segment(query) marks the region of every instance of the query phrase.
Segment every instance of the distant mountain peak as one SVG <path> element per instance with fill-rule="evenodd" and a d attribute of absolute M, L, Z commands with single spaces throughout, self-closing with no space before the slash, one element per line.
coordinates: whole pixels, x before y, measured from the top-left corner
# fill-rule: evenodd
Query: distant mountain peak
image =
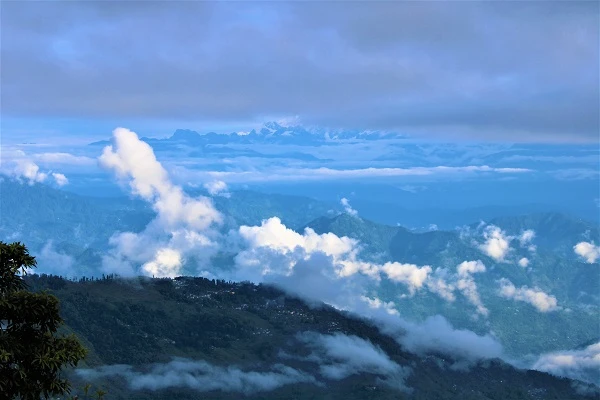
<path fill-rule="evenodd" d="M 198 132 L 192 130 L 184 129 L 177 129 L 170 138 L 172 140 L 184 141 L 197 139 L 200 135 Z"/>

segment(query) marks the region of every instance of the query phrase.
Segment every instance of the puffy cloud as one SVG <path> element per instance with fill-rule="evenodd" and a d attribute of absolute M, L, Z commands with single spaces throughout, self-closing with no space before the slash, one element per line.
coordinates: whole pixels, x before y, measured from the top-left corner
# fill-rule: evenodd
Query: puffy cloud
<path fill-rule="evenodd" d="M 220 195 L 225 197 L 229 197 L 230 195 L 228 192 L 228 188 L 226 183 L 222 181 L 218 180 L 213 180 L 215 181 L 208 182 L 203 185 L 205 189 L 209 192 L 209 194 L 213 196 Z"/>
<path fill-rule="evenodd" d="M 518 237 L 519 242 L 521 247 L 526 248 L 533 253 L 536 249 L 536 247 L 532 242 L 536 235 L 534 230 L 528 229 L 529 230 L 524 230 Z"/>
<path fill-rule="evenodd" d="M 434 274 L 430 276 L 426 283 L 428 289 L 439 296 L 443 299 L 447 301 L 452 302 L 456 300 L 454 293 L 456 289 L 456 285 L 448 281 L 448 279 L 453 278 L 449 276 L 447 269 L 437 268 Z"/>
<path fill-rule="evenodd" d="M 28 160 L 18 160 L 13 171 L 13 175 L 18 178 L 23 178 L 27 180 L 30 184 L 43 182 L 48 178 L 48 174 L 40 171 L 39 166 L 33 162 Z"/>
<path fill-rule="evenodd" d="M 528 258 L 524 257 L 520 259 L 519 258 L 518 265 L 524 268 L 528 267 L 528 266 L 530 262 Z"/>
<path fill-rule="evenodd" d="M 502 278 L 499 282 L 500 284 L 499 295 L 506 298 L 524 302 L 531 304 L 540 312 L 548 312 L 558 310 L 557 299 L 553 296 L 549 295 L 537 288 L 532 289 L 525 286 L 518 288 L 513 285 L 508 279 Z"/>
<path fill-rule="evenodd" d="M 423 287 L 428 275 L 432 270 L 430 266 L 419 267 L 413 264 L 404 264 L 396 262 L 389 262 L 382 265 L 359 260 L 358 255 L 360 248 L 357 240 L 346 237 L 339 237 L 333 233 L 317 234 L 311 228 L 306 228 L 302 235 L 284 226 L 278 217 L 274 217 L 262 222 L 261 226 L 240 226 L 239 235 L 243 240 L 243 250 L 237 254 L 236 261 L 245 272 L 244 277 L 254 275 L 255 279 L 261 280 L 266 275 L 275 273 L 279 274 L 290 275 L 296 263 L 308 260 L 317 253 L 321 253 L 331 258 L 326 264 L 331 266 L 331 272 L 339 277 L 349 277 L 358 273 L 366 275 L 376 280 L 380 279 L 380 274 L 385 274 L 390 280 L 404 284 L 412 294 L 417 290 Z"/>
<path fill-rule="evenodd" d="M 55 172 L 51 173 L 51 174 L 55 181 L 57 185 L 61 187 L 65 185 L 69 182 L 65 175 L 61 173 L 53 173 Z"/>
<path fill-rule="evenodd" d="M 583 349 L 559 351 L 550 353 L 542 354 L 533 365 L 532 369 L 538 370 L 562 377 L 579 380 L 600 386 L 600 341 Z"/>
<path fill-rule="evenodd" d="M 158 215 L 140 233 L 126 232 L 115 233 L 108 243 L 113 247 L 103 260 L 106 271 L 129 275 L 141 272 L 158 276 L 173 276 L 186 272 L 188 260 L 209 257 L 219 249 L 229 252 L 234 258 L 234 265 L 225 270 L 213 269 L 208 261 L 201 269 L 201 274 L 211 274 L 220 278 L 271 283 L 310 302 L 325 303 L 370 319 L 383 329 L 392 329 L 397 340 L 401 342 L 405 336 L 423 329 L 419 324 L 414 325 L 401 319 L 391 303 L 368 297 L 366 291 L 369 283 L 377 282 L 383 276 L 405 285 L 411 294 L 423 288 L 436 287 L 447 296 L 452 295 L 450 283 L 444 290 L 439 282 L 429 284 L 432 267 L 394 262 L 379 264 L 359 260 L 360 246 L 358 240 L 329 233 L 319 234 L 309 228 L 300 233 L 291 230 L 275 217 L 264 220 L 259 226 L 242 226 L 224 235 L 211 228 L 222 219 L 208 198 L 189 198 L 180 187 L 172 184 L 166 171 L 155 157 L 151 147 L 139 140 L 136 134 L 125 129 L 117 129 L 114 133 L 114 144 L 105 148 L 100 160 L 102 165 L 114 171 L 133 191 L 151 204 Z M 468 283 L 455 286 L 473 300 L 476 290 L 471 275 L 486 270 L 481 262 L 465 262 L 458 266 L 456 278 Z M 451 327 L 438 335 L 463 335 L 497 348 L 496 344 L 467 331 L 454 332 Z M 459 346 L 448 351 L 457 356 L 468 351 Z M 483 358 L 487 354 L 496 354 L 495 350 L 485 353 L 476 348 L 474 352 Z M 422 343 L 420 347 L 437 348 L 441 345 Z M 444 279 L 444 273 L 436 273 L 436 279 Z M 438 322 L 442 326 L 448 327 L 447 322 Z M 440 340 L 437 335 L 430 340 Z"/>
<path fill-rule="evenodd" d="M 211 224 L 221 222 L 221 215 L 214 207 L 210 199 L 205 197 L 200 197 L 193 199 L 185 195 L 182 188 L 171 183 L 167 172 L 157 160 L 151 147 L 139 139 L 136 133 L 124 128 L 118 128 L 113 132 L 115 144 L 105 147 L 99 159 L 101 165 L 106 168 L 112 170 L 122 179 L 129 179 L 129 185 L 134 193 L 151 203 L 158 214 L 158 218 L 168 226 L 184 225 L 190 228 L 200 230 L 208 228 Z"/>
<path fill-rule="evenodd" d="M 210 239 L 217 234 L 212 230 L 214 225 L 221 223 L 222 217 L 209 198 L 201 196 L 194 198 L 187 196 L 181 187 L 173 184 L 170 180 L 167 172 L 157 160 L 151 147 L 139 139 L 135 133 L 123 128 L 117 128 L 113 133 L 114 144 L 105 147 L 99 161 L 102 166 L 115 172 L 120 179 L 129 183 L 132 192 L 150 203 L 158 215 L 141 233 L 125 232 L 117 233 L 109 240 L 113 248 L 103 259 L 103 267 L 108 272 L 116 272 L 126 275 L 136 274 L 138 266 L 142 265 L 142 272 L 158 276 L 174 276 L 181 273 L 187 255 L 191 256 L 209 258 L 219 247 Z"/>
<path fill-rule="evenodd" d="M 202 392 L 217 390 L 228 392 L 253 393 L 273 390 L 285 385 L 303 382 L 316 383 L 315 378 L 309 374 L 281 364 L 274 365 L 270 371 L 263 372 L 253 371 L 245 371 L 235 366 L 225 367 L 215 366 L 203 361 L 196 361 L 184 359 L 177 359 L 165 364 L 156 364 L 147 372 L 135 371 L 132 366 L 122 365 L 103 366 L 93 369 L 76 369 L 76 374 L 85 379 L 94 380 L 106 377 L 124 377 L 132 390 L 157 390 L 171 388 L 187 388 Z"/>
<path fill-rule="evenodd" d="M 600 257 L 600 246 L 596 246 L 592 241 L 592 243 L 588 242 L 580 242 L 573 247 L 575 253 L 586 260 L 587 263 L 595 263 Z"/>
<path fill-rule="evenodd" d="M 459 277 L 468 277 L 472 274 L 476 273 L 485 272 L 486 270 L 485 265 L 479 260 L 475 261 L 464 261 L 456 267 Z"/>
<path fill-rule="evenodd" d="M 50 171 L 42 171 L 38 165 L 24 152 L 21 150 L 17 150 L 13 151 L 10 151 L 6 154 L 8 162 L 4 161 L 2 163 L 2 171 L 20 181 L 25 181 L 30 185 L 47 182 L 48 178 L 52 178 L 55 184 L 60 187 L 68 184 L 68 179 L 64 174 Z"/>
<path fill-rule="evenodd" d="M 385 302 L 378 298 L 377 297 L 373 298 L 365 296 L 361 296 L 361 300 L 363 300 L 367 304 L 369 308 L 374 309 L 383 309 L 389 314 L 395 315 L 399 315 L 399 312 L 395 308 L 395 304 L 392 302 Z"/>
<path fill-rule="evenodd" d="M 429 266 L 419 267 L 413 264 L 403 264 L 396 262 L 391 263 L 389 262 L 383 265 L 380 269 L 385 273 L 390 280 L 403 283 L 408 286 L 410 292 L 413 293 L 418 289 L 422 287 L 433 269 Z"/>
<path fill-rule="evenodd" d="M 340 380 L 352 375 L 363 373 L 368 373 L 381 375 L 387 378 L 383 382 L 404 391 L 411 391 L 405 386 L 404 381 L 411 371 L 410 367 L 404 367 L 391 360 L 383 350 L 369 341 L 355 336 L 350 336 L 339 333 L 328 335 L 312 332 L 306 332 L 296 335 L 297 339 L 306 344 L 313 352 L 306 359 L 316 361 L 320 364 L 320 374 L 328 379 Z"/>
<path fill-rule="evenodd" d="M 491 225 L 485 229 L 484 234 L 485 242 L 479 247 L 483 252 L 497 261 L 504 261 L 506 256 L 510 250 L 510 237 L 498 227 Z"/>
<path fill-rule="evenodd" d="M 157 250 L 154 260 L 145 263 L 142 267 L 142 271 L 149 275 L 163 277 L 175 277 L 180 275 L 180 269 L 182 265 L 182 258 L 180 252 L 176 250 L 167 248 Z"/>
<path fill-rule="evenodd" d="M 489 314 L 489 310 L 484 306 L 480 298 L 478 290 L 472 274 L 484 272 L 486 271 L 485 265 L 481 261 L 477 260 L 478 261 L 465 261 L 457 266 L 458 278 L 456 285 L 457 289 L 460 290 L 470 303 L 476 306 L 477 312 L 482 315 L 486 316 Z"/>
<path fill-rule="evenodd" d="M 350 206 L 349 200 L 346 198 L 342 198 L 340 202 L 343 207 L 344 207 L 344 211 L 348 214 L 354 216 L 358 216 L 358 212 Z"/>

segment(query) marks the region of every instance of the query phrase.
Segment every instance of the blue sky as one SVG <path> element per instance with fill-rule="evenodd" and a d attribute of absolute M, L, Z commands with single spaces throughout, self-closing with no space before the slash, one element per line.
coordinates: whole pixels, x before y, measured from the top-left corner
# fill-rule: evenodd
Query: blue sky
<path fill-rule="evenodd" d="M 599 123 L 599 6 L 597 2 L 214 2 L 92 2 L 2 2 L 2 140 L 13 142 L 31 137 L 59 139 L 72 136 L 107 137 L 116 126 L 127 126 L 146 136 L 165 136 L 177 128 L 222 131 L 246 129 L 269 119 L 298 115 L 302 123 L 336 128 L 393 130 L 417 137 L 453 140 L 598 143 Z"/>

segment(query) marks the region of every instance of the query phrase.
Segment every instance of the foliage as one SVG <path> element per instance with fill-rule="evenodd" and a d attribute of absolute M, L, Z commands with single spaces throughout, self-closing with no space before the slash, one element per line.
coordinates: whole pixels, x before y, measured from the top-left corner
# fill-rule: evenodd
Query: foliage
<path fill-rule="evenodd" d="M 36 262 L 22 243 L 7 244 L 0 241 L 0 392 L 8 398 L 36 399 L 69 392 L 70 388 L 69 382 L 61 376 L 61 369 L 66 366 L 75 366 L 87 353 L 74 335 L 64 336 L 57 336 L 56 332 L 63 321 L 60 316 L 58 298 L 47 293 L 33 293 L 28 291 L 23 276 L 29 268 L 35 267 Z"/>
<path fill-rule="evenodd" d="M 312 331 L 329 334 L 337 332 L 364 338 L 381 348 L 395 362 L 413 370 L 405 383 L 415 391 L 408 395 L 383 385 L 377 375 L 362 373 L 337 381 L 323 379 L 323 385 L 303 384 L 288 385 L 272 391 L 242 396 L 253 399 L 409 399 L 413 400 L 436 399 L 552 399 L 559 400 L 580 398 L 571 387 L 571 381 L 532 371 L 520 371 L 496 359 L 474 364 L 467 370 L 455 369 L 452 357 L 434 354 L 418 355 L 407 352 L 391 337 L 381 333 L 375 326 L 327 306 L 309 306 L 299 299 L 290 298 L 274 287 L 201 278 L 151 279 L 147 278 L 123 279 L 112 276 L 96 279 L 65 280 L 55 276 L 28 276 L 29 285 L 37 290 L 51 289 L 61 299 L 66 324 L 92 345 L 87 367 L 120 364 L 127 364 L 143 370 L 155 363 L 165 363 L 176 357 L 207 361 L 211 364 L 261 370 L 282 362 L 281 352 L 295 356 L 306 355 L 308 350 L 293 339 L 298 332 Z M 241 394 L 216 391 L 204 393 L 184 388 L 174 388 L 154 391 L 132 389 L 123 378 L 101 378 L 93 383 L 110 389 L 110 399 L 239 399 Z M 292 366 L 312 372 L 318 370 L 318 365 L 308 363 Z"/>

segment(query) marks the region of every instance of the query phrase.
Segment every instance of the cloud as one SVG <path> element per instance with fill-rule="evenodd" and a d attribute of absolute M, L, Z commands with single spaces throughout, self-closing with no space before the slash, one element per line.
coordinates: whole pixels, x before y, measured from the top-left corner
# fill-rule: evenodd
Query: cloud
<path fill-rule="evenodd" d="M 49 2 L 33 9 L 26 4 L 12 2 L 3 8 L 3 115 L 30 117 L 127 118 L 168 120 L 253 120 L 269 116 L 299 115 L 305 123 L 365 129 L 384 129 L 426 135 L 472 137 L 500 140 L 543 141 L 598 141 L 598 5 L 594 2 L 513 3 L 475 2 L 436 4 L 425 2 L 382 2 L 371 4 L 269 2 L 244 4 L 183 2 L 174 6 L 114 4 L 107 8 L 104 2 Z M 245 60 L 243 75 L 239 73 L 239 59 Z M 162 82 L 157 96 L 155 82 Z"/>
<path fill-rule="evenodd" d="M 460 290 L 470 303 L 476 306 L 478 313 L 485 316 L 489 315 L 489 310 L 482 304 L 475 281 L 472 276 L 472 274 L 484 272 L 486 271 L 485 265 L 481 261 L 477 260 L 478 261 L 465 261 L 457 266 L 457 270 L 459 279 L 457 280 L 456 285 L 457 289 Z"/>
<path fill-rule="evenodd" d="M 403 328 L 406 329 L 406 334 L 399 339 L 399 340 L 407 350 L 417 353 L 433 353 L 437 352 L 461 359 L 473 361 L 484 359 L 500 358 L 503 353 L 502 347 L 496 339 L 489 335 L 480 336 L 469 330 L 454 329 L 448 321 L 440 315 L 429 317 L 422 323 L 420 324 L 405 322 Z"/>
<path fill-rule="evenodd" d="M 485 242 L 479 247 L 483 252 L 497 261 L 503 262 L 510 251 L 510 243 L 511 237 L 507 236 L 505 232 L 498 227 L 491 225 L 484 230 L 484 236 Z"/>
<path fill-rule="evenodd" d="M 528 229 L 529 230 L 524 230 L 518 237 L 519 242 L 521 247 L 526 248 L 531 252 L 535 252 L 536 248 L 536 246 L 532 244 L 532 242 L 536 235 L 534 230 Z"/>
<path fill-rule="evenodd" d="M 586 242 L 580 242 L 573 247 L 575 253 L 586 260 L 587 263 L 595 263 L 600 257 L 600 246 L 596 246 L 594 243 Z"/>
<path fill-rule="evenodd" d="M 456 284 L 449 282 L 449 279 L 454 279 L 446 268 L 436 268 L 433 275 L 430 276 L 426 283 L 428 289 L 439 296 L 443 299 L 449 302 L 452 302 L 456 300 L 454 293 L 456 289 Z"/>
<path fill-rule="evenodd" d="M 170 180 L 167 172 L 157 160 L 151 147 L 139 139 L 135 133 L 123 128 L 117 128 L 113 133 L 114 145 L 105 147 L 99 161 L 104 168 L 114 171 L 118 178 L 128 183 L 133 193 L 150 203 L 158 215 L 141 233 L 125 232 L 117 233 L 109 240 L 113 248 L 103 259 L 103 267 L 108 272 L 120 272 L 126 275 L 134 274 L 138 267 L 143 264 L 142 271 L 162 277 L 181 275 L 184 264 L 184 252 L 191 256 L 209 258 L 218 247 L 210 238 L 216 235 L 212 228 L 222 222 L 222 216 L 216 209 L 210 199 L 202 196 L 192 198 L 186 195 L 181 187 L 173 184 Z"/>
<path fill-rule="evenodd" d="M 558 351 L 550 353 L 542 354 L 533 365 L 532 369 L 550 373 L 557 376 L 580 380 L 600 386 L 600 342 L 588 345 L 585 349 Z"/>
<path fill-rule="evenodd" d="M 411 294 L 413 294 L 416 290 L 422 288 L 432 270 L 431 266 L 426 266 L 420 267 L 413 264 L 404 264 L 396 262 L 387 262 L 380 269 L 385 273 L 390 280 L 404 283 L 408 287 Z"/>
<path fill-rule="evenodd" d="M 520 174 L 533 172 L 529 169 L 519 168 L 494 168 L 487 166 L 468 166 L 458 167 L 441 165 L 433 167 L 387 168 L 376 168 L 334 169 L 325 167 L 315 168 L 286 168 L 275 171 L 271 168 L 267 170 L 225 171 L 206 171 L 190 170 L 180 166 L 173 169 L 177 174 L 187 181 L 198 179 L 206 181 L 219 180 L 230 183 L 308 181 L 341 180 L 348 180 L 372 178 L 390 178 L 416 176 L 436 179 L 463 178 L 467 176 L 486 174 Z"/>
<path fill-rule="evenodd" d="M 530 262 L 528 258 L 524 257 L 520 259 L 519 258 L 518 265 L 524 268 L 526 268 L 529 264 Z"/>
<path fill-rule="evenodd" d="M 209 193 L 212 196 L 220 195 L 225 197 L 229 197 L 230 195 L 228 192 L 228 188 L 226 183 L 222 181 L 216 180 L 214 181 L 208 182 L 203 185 L 204 187 Z"/>
<path fill-rule="evenodd" d="M 226 233 L 219 232 L 214 228 L 223 218 L 208 199 L 203 197 L 191 198 L 184 194 L 181 188 L 171 182 L 167 173 L 154 155 L 151 147 L 138 139 L 136 134 L 123 128 L 114 131 L 114 144 L 106 147 L 100 160 L 104 167 L 113 171 L 136 194 L 151 204 L 157 215 L 141 232 L 117 232 L 109 240 L 111 249 L 102 262 L 105 270 L 123 275 L 148 274 L 170 277 L 183 274 L 211 274 L 222 279 L 247 280 L 257 283 L 264 282 L 276 285 L 291 295 L 297 296 L 311 303 L 319 304 L 323 302 L 371 320 L 382 329 L 390 331 L 399 342 L 411 331 L 424 329 L 418 324 L 412 324 L 400 318 L 392 303 L 368 296 L 367 288 L 377 283 L 384 277 L 405 286 L 410 295 L 429 286 L 432 267 L 396 262 L 381 264 L 363 261 L 359 258 L 361 247 L 358 240 L 329 233 L 319 234 L 309 228 L 300 233 L 289 229 L 276 217 L 266 219 L 258 226 L 241 226 Z M 471 275 L 486 270 L 479 261 L 463 263 L 457 267 L 457 277 L 467 282 L 472 281 Z M 234 261 L 230 268 L 218 269 L 211 266 L 210 257 L 220 251 L 231 255 Z M 473 300 L 477 290 L 473 282 L 457 288 Z M 487 355 L 478 348 L 469 353 L 465 348 L 457 353 L 455 347 L 448 352 L 458 355 L 467 352 L 471 358 Z M 476 341 L 481 337 L 467 331 L 455 332 L 451 328 L 447 331 L 438 335 L 465 335 Z M 420 343 L 422 347 L 440 348 L 439 344 Z M 497 346 L 484 337 L 481 345 Z M 444 279 L 444 274 L 436 270 L 436 279 Z M 440 339 L 436 336 L 430 339 L 435 341 Z"/>
<path fill-rule="evenodd" d="M 557 304 L 557 299 L 553 296 L 549 295 L 537 288 L 532 289 L 525 286 L 518 288 L 516 288 L 506 277 L 499 280 L 500 288 L 498 292 L 501 297 L 511 299 L 528 303 L 534 306 L 538 311 L 543 313 L 553 311 L 560 309 Z"/>
<path fill-rule="evenodd" d="M 122 365 L 103 366 L 93 369 L 76 369 L 76 374 L 85 379 L 94 380 L 101 378 L 118 376 L 126 379 L 130 388 L 134 390 L 157 390 L 181 387 L 203 392 L 218 390 L 226 392 L 252 393 L 270 391 L 286 385 L 298 383 L 316 383 L 315 378 L 309 374 L 281 364 L 274 365 L 270 371 L 263 372 L 253 371 L 245 371 L 235 366 L 225 367 L 215 366 L 203 361 L 196 361 L 184 359 L 176 359 L 166 364 L 156 364 L 147 372 L 135 371 L 132 366 Z"/>
<path fill-rule="evenodd" d="M 20 181 L 25 181 L 30 185 L 47 182 L 50 177 L 52 178 L 57 186 L 61 187 L 68 184 L 68 180 L 64 174 L 50 171 L 42 171 L 38 165 L 24 152 L 21 150 L 4 152 L 3 157 L 5 160 L 1 163 L 2 171 L 8 175 L 13 177 Z"/>
<path fill-rule="evenodd" d="M 342 198 L 340 202 L 343 207 L 344 207 L 344 211 L 348 214 L 354 216 L 358 216 L 358 212 L 350 206 L 349 200 L 346 198 Z"/>
<path fill-rule="evenodd" d="M 340 333 L 335 333 L 331 335 L 327 335 L 314 332 L 304 332 L 296 335 L 297 339 L 307 345 L 313 352 L 305 359 L 318 362 L 320 374 L 330 380 L 340 380 L 356 374 L 365 373 L 377 374 L 387 377 L 383 382 L 400 390 L 410 392 L 404 381 L 411 371 L 409 367 L 402 366 L 391 360 L 387 354 L 379 347 L 374 345 L 369 341 L 356 336 L 350 336 Z"/>
<path fill-rule="evenodd" d="M 58 186 L 61 187 L 68 184 L 69 182 L 65 175 L 61 173 L 51 173 L 51 174 L 55 181 Z"/>
<path fill-rule="evenodd" d="M 38 264 L 38 268 L 40 272 L 58 275 L 66 277 L 70 277 L 74 276 L 74 268 L 75 260 L 71 256 L 64 253 L 56 251 L 53 241 L 51 239 L 45 243 L 40 252 L 36 257 Z"/>

